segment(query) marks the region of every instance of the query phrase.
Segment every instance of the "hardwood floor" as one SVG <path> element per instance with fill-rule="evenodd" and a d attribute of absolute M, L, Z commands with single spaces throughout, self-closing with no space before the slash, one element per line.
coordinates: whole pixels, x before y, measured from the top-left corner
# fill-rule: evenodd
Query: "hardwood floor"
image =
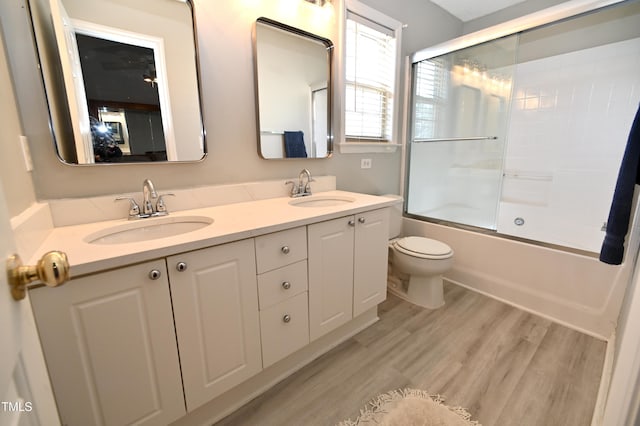
<path fill-rule="evenodd" d="M 445 286 L 445 307 L 435 310 L 424 309 L 405 302 L 391 295 L 379 308 L 380 321 L 332 350 L 221 421 L 217 425 L 303 426 L 320 425 L 333 425 L 342 420 L 357 417 L 360 408 L 378 394 L 405 387 L 417 388 L 444 396 L 448 405 L 465 407 L 484 426 L 526 426 L 589 426 L 594 408 L 605 355 L 606 343 L 447 282 Z"/>

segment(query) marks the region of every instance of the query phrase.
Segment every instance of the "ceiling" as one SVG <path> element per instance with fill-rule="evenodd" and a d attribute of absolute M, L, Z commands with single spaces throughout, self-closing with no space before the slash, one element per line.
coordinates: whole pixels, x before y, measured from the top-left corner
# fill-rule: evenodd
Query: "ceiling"
<path fill-rule="evenodd" d="M 510 6 L 527 1 L 525 0 L 431 0 L 432 3 L 436 4 L 464 22 L 472 20 L 479 17 L 484 16 Z"/>

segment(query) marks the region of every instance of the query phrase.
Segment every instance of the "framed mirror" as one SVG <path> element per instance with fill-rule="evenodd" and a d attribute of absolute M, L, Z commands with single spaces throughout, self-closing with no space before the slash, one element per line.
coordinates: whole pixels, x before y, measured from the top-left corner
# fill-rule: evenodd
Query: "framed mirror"
<path fill-rule="evenodd" d="M 200 99 L 195 31 L 192 0 L 29 0 L 29 4 L 49 108 L 54 141 L 59 159 L 65 163 L 87 165 L 150 162 L 200 161 L 206 154 Z"/>
<path fill-rule="evenodd" d="M 254 30 L 254 59 L 255 73 L 258 140 L 258 153 L 264 159 L 328 158 L 332 152 L 332 130 L 331 115 L 332 93 L 331 69 L 333 45 L 330 40 L 266 18 L 258 18 Z"/>

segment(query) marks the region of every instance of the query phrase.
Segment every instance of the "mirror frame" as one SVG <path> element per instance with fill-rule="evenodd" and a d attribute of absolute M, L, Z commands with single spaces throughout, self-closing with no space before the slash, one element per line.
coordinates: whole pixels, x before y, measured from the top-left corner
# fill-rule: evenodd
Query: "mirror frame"
<path fill-rule="evenodd" d="M 47 29 L 38 29 L 37 25 L 42 25 L 39 21 L 43 16 L 35 17 L 34 10 L 33 0 L 26 0 L 31 30 L 34 37 L 33 41 L 35 46 L 35 58 L 45 94 L 50 133 L 57 159 L 64 165 L 84 167 L 97 166 L 134 166 L 160 164 L 158 165 L 199 163 L 204 161 L 208 155 L 206 131 L 204 124 L 203 113 L 202 80 L 201 80 L 200 57 L 197 32 L 197 23 L 194 4 L 193 0 L 178 0 L 188 7 L 191 21 L 194 55 L 194 65 L 199 112 L 198 116 L 199 122 L 199 133 L 202 144 L 203 154 L 201 158 L 192 160 L 135 161 L 125 162 L 77 163 L 67 161 L 61 156 L 58 140 L 64 137 L 64 130 L 59 130 L 53 119 L 52 108 L 60 107 L 56 102 L 64 104 L 66 108 L 65 114 L 69 114 L 68 98 L 58 93 L 61 89 L 65 93 L 65 84 L 61 76 L 60 53 L 56 50 L 58 62 L 48 67 L 43 67 L 43 58 L 50 55 L 49 48 L 39 46 L 48 44 L 42 38 L 52 36 L 54 37 L 53 43 L 57 45 L 53 31 L 49 34 Z M 50 74 L 49 78 L 52 82 L 51 86 L 47 82 L 46 71 Z M 70 129 L 71 137 L 75 136 Z"/>
<path fill-rule="evenodd" d="M 333 60 L 334 45 L 331 40 L 292 26 L 264 17 L 260 17 L 254 22 L 252 34 L 253 52 L 256 123 L 257 150 L 260 158 L 266 160 L 320 160 L 332 157 L 334 151 L 333 148 L 334 135 L 333 130 Z M 288 33 L 322 43 L 326 47 L 327 53 L 327 155 L 323 157 L 291 158 L 286 157 L 278 158 L 266 158 L 262 153 L 259 93 L 257 28 L 258 22 Z"/>

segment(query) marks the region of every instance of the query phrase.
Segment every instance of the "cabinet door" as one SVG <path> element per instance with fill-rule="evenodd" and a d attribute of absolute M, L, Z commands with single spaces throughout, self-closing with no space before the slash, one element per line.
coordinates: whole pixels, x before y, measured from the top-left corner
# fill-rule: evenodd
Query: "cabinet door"
<path fill-rule="evenodd" d="M 189 412 L 259 372 L 262 367 L 256 275 L 255 252 L 253 239 L 236 242 L 174 256 L 168 258 L 171 291 L 187 406 Z M 182 272 L 177 268 L 183 263 Z"/>
<path fill-rule="evenodd" d="M 329 221 L 308 225 L 309 310 L 310 332 L 310 340 L 312 341 L 349 321 L 352 317 L 353 291 L 354 229 L 354 217 L 350 216 Z"/>
<path fill-rule="evenodd" d="M 353 311 L 354 317 L 363 313 L 386 299 L 387 279 L 389 210 L 386 208 L 363 213 L 356 216 L 355 244 L 354 257 Z"/>
<path fill-rule="evenodd" d="M 168 424 L 185 414 L 184 401 L 166 270 L 164 259 L 76 279 L 58 288 L 37 288 L 29 292 L 32 305 L 62 422 L 69 425 L 82 425 Z M 159 278 L 153 280 L 148 274 L 153 270 L 160 272 Z"/>

